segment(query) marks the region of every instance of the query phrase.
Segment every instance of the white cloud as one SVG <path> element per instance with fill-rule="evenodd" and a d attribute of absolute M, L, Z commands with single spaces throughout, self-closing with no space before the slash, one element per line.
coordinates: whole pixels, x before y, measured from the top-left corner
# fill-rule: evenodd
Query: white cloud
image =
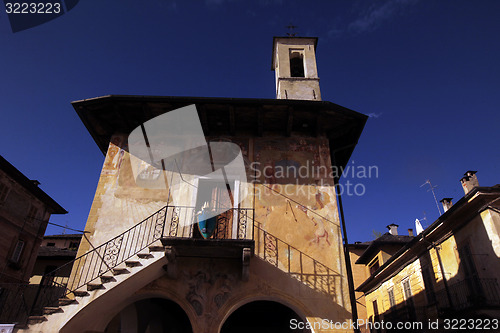
<path fill-rule="evenodd" d="M 417 1 L 415 0 L 389 0 L 383 3 L 377 3 L 371 6 L 355 20 L 348 25 L 347 30 L 359 33 L 375 30 L 384 22 L 388 20 L 395 15 L 402 9 L 406 6 L 413 4 Z"/>

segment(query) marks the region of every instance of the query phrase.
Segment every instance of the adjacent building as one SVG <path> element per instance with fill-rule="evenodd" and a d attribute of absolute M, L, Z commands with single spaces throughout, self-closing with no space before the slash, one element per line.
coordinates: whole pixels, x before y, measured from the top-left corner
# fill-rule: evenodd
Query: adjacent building
<path fill-rule="evenodd" d="M 33 300 L 36 290 L 28 287 L 28 282 L 31 276 L 37 257 L 39 247 L 46 229 L 49 218 L 53 214 L 64 214 L 68 212 L 41 189 L 38 181 L 29 179 L 0 155 L 0 288 L 0 323 L 9 323 L 20 318 L 26 318 L 29 311 L 26 305 Z"/>
<path fill-rule="evenodd" d="M 412 329 L 428 331 L 431 322 L 443 329 L 450 326 L 450 319 L 500 319 L 500 290 L 498 282 L 500 269 L 500 186 L 480 187 L 474 171 L 467 171 L 461 181 L 466 195 L 453 205 L 449 197 L 442 200 L 445 212 L 422 232 L 414 237 L 404 236 L 403 242 L 391 249 L 396 253 L 384 251 L 382 247 L 377 250 L 369 251 L 377 241 L 376 239 L 357 260 L 355 264 L 362 265 L 370 274 L 369 278 L 357 287 L 357 291 L 365 294 L 367 318 L 371 321 L 422 323 L 423 327 L 412 327 Z M 381 239 L 389 237 L 385 234 Z"/>
<path fill-rule="evenodd" d="M 0 283 L 25 283 L 29 281 L 39 248 L 49 219 L 52 214 L 64 214 L 68 212 L 41 189 L 38 181 L 29 179 L 0 155 L 0 226 L 2 231 L 0 235 Z"/>
<path fill-rule="evenodd" d="M 59 235 L 52 235 L 44 236 L 40 247 L 30 280 L 30 284 L 44 284 L 42 280 L 43 276 L 52 272 L 61 267 L 67 267 L 64 269 L 58 269 L 58 275 L 54 278 L 61 283 L 65 283 L 69 278 L 72 268 L 72 262 L 76 257 L 78 248 L 82 238 L 82 234 L 61 234 Z"/>

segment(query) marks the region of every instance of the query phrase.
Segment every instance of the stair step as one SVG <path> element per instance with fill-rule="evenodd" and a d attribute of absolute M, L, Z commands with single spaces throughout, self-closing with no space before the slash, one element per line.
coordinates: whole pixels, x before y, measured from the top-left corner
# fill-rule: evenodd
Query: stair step
<path fill-rule="evenodd" d="M 84 297 L 89 295 L 90 294 L 86 291 L 82 290 L 76 290 L 71 292 L 73 293 L 73 294 L 78 297 Z"/>
<path fill-rule="evenodd" d="M 141 259 L 148 259 L 154 257 L 152 254 L 148 253 L 138 253 L 137 256 Z"/>
<path fill-rule="evenodd" d="M 65 306 L 71 304 L 76 303 L 78 302 L 74 299 L 66 298 L 61 298 L 58 300 L 59 306 Z"/>
<path fill-rule="evenodd" d="M 95 282 L 93 283 L 87 283 L 87 291 L 91 291 L 99 289 L 103 289 L 103 285 L 104 284 Z"/>
<path fill-rule="evenodd" d="M 138 261 L 132 260 L 128 260 L 126 261 L 125 262 L 125 263 L 127 267 L 131 267 L 142 266 L 142 264 Z"/>
<path fill-rule="evenodd" d="M 15 329 L 22 330 L 30 328 L 28 327 L 30 326 L 26 323 L 17 323 L 19 324 L 15 324 Z"/>
<path fill-rule="evenodd" d="M 158 245 L 154 244 L 148 247 L 150 252 L 163 252 L 165 249 L 163 245 Z"/>
<path fill-rule="evenodd" d="M 49 315 L 55 313 L 63 312 L 63 310 L 59 307 L 44 307 L 43 310 L 43 314 L 45 315 Z"/>
<path fill-rule="evenodd" d="M 112 273 L 115 275 L 126 274 L 124 273 L 128 273 L 130 272 L 126 269 L 128 268 L 122 267 L 116 267 L 112 269 Z"/>
<path fill-rule="evenodd" d="M 32 316 L 28 317 L 28 324 L 32 325 L 40 323 L 47 321 L 47 318 L 44 316 Z"/>
<path fill-rule="evenodd" d="M 115 281 L 114 276 L 110 274 L 108 274 L 100 276 L 101 282 L 103 283 L 107 283 L 113 281 Z"/>

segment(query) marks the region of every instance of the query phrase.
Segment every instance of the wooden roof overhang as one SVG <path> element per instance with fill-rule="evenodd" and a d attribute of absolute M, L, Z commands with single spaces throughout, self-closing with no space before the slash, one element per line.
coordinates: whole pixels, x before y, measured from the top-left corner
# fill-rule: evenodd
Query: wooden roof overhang
<path fill-rule="evenodd" d="M 109 95 L 100 97 L 72 102 L 73 107 L 102 152 L 106 154 L 111 136 L 116 133 L 127 134 L 145 122 L 164 113 L 192 104 L 196 105 L 205 136 L 260 136 L 289 137 L 293 135 L 315 137 L 326 136 L 329 140 L 333 164 L 339 167 L 346 165 L 356 145 L 367 120 L 367 116 L 327 101 L 284 100 L 272 99 L 217 98 L 187 97 L 147 96 Z"/>

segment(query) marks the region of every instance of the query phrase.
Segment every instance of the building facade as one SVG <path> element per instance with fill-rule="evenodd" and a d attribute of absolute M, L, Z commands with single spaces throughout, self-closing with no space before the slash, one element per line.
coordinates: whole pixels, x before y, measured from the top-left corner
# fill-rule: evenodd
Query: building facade
<path fill-rule="evenodd" d="M 30 180 L 0 155 L 0 224 L 2 229 L 0 247 L 0 283 L 23 283 L 28 282 L 35 262 L 38 249 L 40 245 L 49 219 L 51 214 L 64 214 L 68 213 L 62 207 L 38 187 L 39 183 L 35 180 Z"/>
<path fill-rule="evenodd" d="M 40 247 L 38 251 L 37 259 L 34 266 L 30 280 L 30 284 L 43 284 L 43 276 L 52 272 L 58 268 L 63 266 L 67 268 L 58 270 L 60 274 L 54 278 L 62 283 L 69 278 L 72 268 L 72 262 L 76 257 L 78 248 L 82 238 L 82 234 L 61 234 L 59 235 L 52 235 L 44 236 Z"/>
<path fill-rule="evenodd" d="M 65 292 L 64 311 L 34 318 L 28 330 L 50 332 L 163 332 L 169 327 L 179 332 L 263 332 L 316 331 L 353 331 L 348 327 L 337 327 L 333 323 L 345 323 L 352 319 L 346 261 L 342 240 L 334 170 L 346 165 L 367 119 L 364 115 L 329 102 L 321 101 L 315 59 L 316 38 L 284 38 L 274 38 L 273 64 L 277 77 L 277 99 L 191 98 L 183 97 L 106 96 L 72 103 L 75 109 L 105 157 L 97 189 L 85 229 L 89 242 L 83 240 Z M 187 139 L 184 132 L 194 133 Z"/>
<path fill-rule="evenodd" d="M 400 322 L 423 326 L 410 328 L 416 330 L 451 329 L 455 319 L 468 320 L 479 320 L 494 330 L 498 329 L 498 321 L 500 317 L 500 290 L 498 282 L 500 269 L 500 208 L 499 203 L 500 189 L 498 185 L 491 187 L 479 187 L 475 173 L 469 170 L 461 180 L 466 195 L 453 206 L 449 197 L 441 201 L 446 212 L 422 232 L 409 241 L 371 273 L 370 277 L 359 286 L 356 290 L 364 293 L 367 307 L 367 316 L 371 321 Z M 369 261 L 358 260 L 357 264 L 366 265 L 366 269 L 370 269 Z"/>
<path fill-rule="evenodd" d="M 26 318 L 29 311 L 26 305 L 33 301 L 37 289 L 29 288 L 28 283 L 34 267 L 38 251 L 51 214 L 67 214 L 66 210 L 39 188 L 39 182 L 28 178 L 0 155 L 0 293 L 0 324 L 9 323 L 18 318 Z"/>

